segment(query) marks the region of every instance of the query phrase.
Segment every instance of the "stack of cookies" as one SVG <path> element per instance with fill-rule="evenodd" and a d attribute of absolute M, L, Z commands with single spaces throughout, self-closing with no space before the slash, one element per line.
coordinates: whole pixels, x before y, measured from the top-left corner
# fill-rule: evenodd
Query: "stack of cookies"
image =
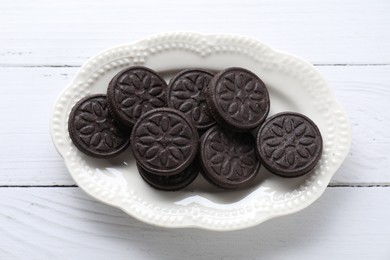
<path fill-rule="evenodd" d="M 69 117 L 68 126 L 70 137 L 77 148 L 86 154 L 98 158 L 111 158 L 126 150 L 130 145 L 137 163 L 140 175 L 151 186 L 161 190 L 179 190 L 190 184 L 197 176 L 199 172 L 212 184 L 223 189 L 234 189 L 246 187 L 251 184 L 258 174 L 261 164 L 274 174 L 284 177 L 295 177 L 304 175 L 314 168 L 320 158 L 322 150 L 322 139 L 318 127 L 306 116 L 293 112 L 283 112 L 267 118 L 270 108 L 270 97 L 265 84 L 255 73 L 243 68 L 228 68 L 215 74 L 211 71 L 200 69 L 190 69 L 179 72 L 167 84 L 161 76 L 149 68 L 137 66 L 128 68 L 118 73 L 109 83 L 107 93 L 88 96 L 78 102 L 73 108 Z"/>

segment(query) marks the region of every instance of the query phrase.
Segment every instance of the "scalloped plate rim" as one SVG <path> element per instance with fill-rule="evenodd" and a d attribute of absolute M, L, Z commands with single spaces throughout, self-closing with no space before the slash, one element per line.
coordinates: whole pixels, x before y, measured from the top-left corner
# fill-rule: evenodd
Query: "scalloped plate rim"
<path fill-rule="evenodd" d="M 54 121 L 56 111 L 55 109 L 50 121 L 50 133 L 56 149 L 63 159 L 65 164 L 73 179 L 79 187 L 92 197 L 108 205 L 113 206 L 122 210 L 129 215 L 143 222 L 157 226 L 168 228 L 198 228 L 207 230 L 222 231 L 229 231 L 252 227 L 276 217 L 292 214 L 301 210 L 310 205 L 322 195 L 331 179 L 346 157 L 351 145 L 351 127 L 346 115 L 345 111 L 332 92 L 326 83 L 326 85 L 333 107 L 333 111 L 337 111 L 344 117 L 346 125 L 346 139 L 345 148 L 340 156 L 335 169 L 332 173 L 324 177 L 326 184 L 307 200 L 285 212 L 273 212 L 252 221 L 237 225 L 219 226 L 219 227 L 194 221 L 186 224 L 165 223 L 161 221 L 154 221 L 146 220 L 140 215 L 136 213 L 117 201 L 97 194 L 91 189 L 81 184 L 79 177 L 75 172 L 71 170 L 72 166 L 70 160 L 66 155 L 66 151 L 61 151 L 61 145 L 56 137 Z M 172 35 L 180 37 L 182 35 L 190 35 L 199 39 L 222 36 L 231 39 L 242 39 L 258 43 L 260 46 L 264 47 L 270 52 L 284 56 L 288 56 L 293 59 L 299 62 L 310 66 L 316 73 L 322 81 L 326 81 L 315 69 L 311 63 L 295 55 L 283 51 L 279 51 L 253 38 L 244 36 L 228 34 L 203 34 L 191 32 L 167 32 L 153 35 L 131 43 L 120 44 L 106 49 L 97 53 L 87 60 L 79 69 L 71 81 L 61 92 L 55 103 L 54 108 L 55 108 L 65 93 L 80 77 L 80 72 L 89 65 L 91 61 L 95 61 L 98 57 L 118 48 L 125 47 L 133 47 L 153 39 L 168 37 Z M 100 67 L 104 65 L 103 62 Z"/>

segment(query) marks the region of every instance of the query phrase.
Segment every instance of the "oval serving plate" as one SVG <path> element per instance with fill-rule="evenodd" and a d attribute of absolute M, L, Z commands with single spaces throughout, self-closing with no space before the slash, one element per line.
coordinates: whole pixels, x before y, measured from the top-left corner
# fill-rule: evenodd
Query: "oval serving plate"
<path fill-rule="evenodd" d="M 274 50 L 255 40 L 239 36 L 223 35 L 206 35 L 191 33 L 165 33 L 149 37 L 135 43 L 118 46 L 99 53 L 84 64 L 71 82 L 61 94 L 55 105 L 51 123 L 51 131 L 53 142 L 64 160 L 67 168 L 78 186 L 93 197 L 103 202 L 121 209 L 133 217 L 150 224 L 169 228 L 192 227 L 224 231 L 251 227 L 272 218 L 293 213 L 303 209 L 320 197 L 330 180 L 345 158 L 350 146 L 350 126 L 343 109 L 337 102 L 324 80 L 311 64 L 291 55 Z M 164 192 L 153 189 L 144 182 L 139 174 L 130 149 L 116 158 L 108 160 L 96 159 L 87 156 L 78 151 L 70 140 L 67 127 L 68 116 L 74 104 L 86 95 L 97 93 L 106 93 L 108 83 L 113 76 L 122 69 L 134 65 L 141 65 L 149 67 L 160 73 L 167 81 L 177 72 L 184 69 L 197 67 L 216 71 L 233 66 L 243 67 L 251 70 L 261 77 L 267 86 L 270 94 L 271 108 L 269 116 L 282 111 L 293 111 L 305 114 L 317 124 L 323 136 L 324 146 L 322 157 L 316 167 L 307 175 L 292 179 L 284 179 L 271 174 L 263 167 L 252 186 L 246 189 L 237 191 L 224 191 L 211 186 L 200 177 L 192 184 L 183 190 L 175 192 Z"/>

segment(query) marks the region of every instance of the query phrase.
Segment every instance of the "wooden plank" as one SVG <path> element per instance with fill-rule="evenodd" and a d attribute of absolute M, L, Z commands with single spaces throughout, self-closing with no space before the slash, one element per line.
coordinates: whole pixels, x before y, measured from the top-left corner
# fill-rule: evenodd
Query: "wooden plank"
<path fill-rule="evenodd" d="M 136 40 L 152 34 L 168 31 L 196 31 L 206 33 L 228 33 L 244 35 L 264 41 L 275 48 L 301 56 L 314 63 L 352 63 L 377 64 L 390 63 L 390 15 L 390 2 L 385 0 L 361 1 L 352 0 L 317 2 L 306 0 L 292 1 L 246 0 L 239 2 L 232 0 L 219 0 L 215 1 L 199 0 L 190 5 L 186 2 L 175 0 L 164 1 L 154 0 L 135 1 L 117 0 L 96 1 L 90 0 L 77 0 L 54 2 L 44 0 L 30 1 L 26 0 L 12 1 L 0 1 L 0 63 L 4 65 L 79 65 L 96 53 L 111 46 Z"/>
<path fill-rule="evenodd" d="M 162 229 L 142 223 L 111 207 L 95 201 L 76 188 L 1 188 L 0 193 L 1 198 L 0 205 L 0 259 L 54 259 L 73 259 L 77 258 L 102 259 L 251 259 L 365 259 L 387 260 L 390 255 L 389 243 L 390 229 L 388 222 L 390 215 L 390 205 L 388 201 L 390 194 L 390 188 L 328 188 L 322 197 L 310 207 L 296 214 L 272 220 L 250 229 L 224 233 L 190 229 Z"/>
<path fill-rule="evenodd" d="M 2 125 L 0 129 L 0 141 L 1 145 L 0 154 L 0 185 L 72 185 L 74 183 L 66 169 L 51 140 L 49 128 L 49 121 L 52 114 L 52 109 L 59 93 L 66 85 L 71 80 L 68 78 L 76 72 L 76 68 L 0 68 L 0 72 L 2 95 L 2 102 L 0 102 L 0 121 Z"/>
<path fill-rule="evenodd" d="M 0 129 L 0 140 L 2 149 L 0 149 L 0 185 L 74 185 L 63 163 L 52 144 L 49 132 L 49 119 L 52 107 L 60 91 L 65 87 L 76 72 L 78 68 L 45 68 L 0 68 L 0 77 L 2 81 L 2 101 L 0 105 L 0 122 L 6 122 Z M 332 180 L 332 184 L 351 185 L 361 184 L 365 185 L 390 183 L 390 162 L 389 155 L 383 152 L 390 151 L 390 117 L 388 100 L 390 100 L 390 66 L 319 66 L 317 68 L 329 82 L 337 97 L 346 109 L 352 122 L 353 138 L 351 151 L 345 162 Z"/>
<path fill-rule="evenodd" d="M 337 173 L 332 180 L 332 184 L 347 184 L 351 183 L 358 184 L 390 184 L 390 157 L 388 153 L 390 150 L 390 121 L 390 106 L 389 102 L 390 98 L 390 66 L 380 66 L 338 67 L 316 67 L 327 80 L 335 94 L 345 109 L 350 119 L 352 130 L 352 143 L 349 155 Z"/>

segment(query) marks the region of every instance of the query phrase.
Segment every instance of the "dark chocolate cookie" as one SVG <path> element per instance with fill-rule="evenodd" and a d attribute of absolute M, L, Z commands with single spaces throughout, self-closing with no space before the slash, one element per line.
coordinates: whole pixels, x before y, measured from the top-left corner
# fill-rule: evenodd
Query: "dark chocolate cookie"
<path fill-rule="evenodd" d="M 144 169 L 149 172 L 160 175 L 174 175 L 179 173 L 188 167 L 192 162 L 196 155 L 198 144 L 198 134 L 196 129 L 192 124 L 189 118 L 182 112 L 169 108 L 159 108 L 150 111 L 140 117 L 133 129 L 131 137 L 131 145 L 135 157 L 139 165 Z"/>
<path fill-rule="evenodd" d="M 211 115 L 206 103 L 204 95 L 204 91 L 207 86 L 214 75 L 208 71 L 200 69 L 189 69 L 180 72 L 170 80 L 168 87 L 168 106 L 184 113 L 190 118 L 197 129 L 203 130 L 208 128 L 215 124 L 215 120 Z"/>
<path fill-rule="evenodd" d="M 145 170 L 141 167 L 137 165 L 139 172 L 143 179 L 151 186 L 157 189 L 167 191 L 174 191 L 179 190 L 187 186 L 195 180 L 199 172 L 198 168 L 192 164 L 182 172 L 174 175 L 166 176 L 157 175 L 149 172 Z"/>
<path fill-rule="evenodd" d="M 107 91 L 109 108 L 114 117 L 123 124 L 129 127 L 133 127 L 135 123 L 142 114 L 155 108 L 163 107 L 167 107 L 167 98 L 166 94 L 167 90 L 167 83 L 154 71 L 145 67 L 135 66 L 137 67 L 131 67 L 121 71 L 110 81 Z"/>
<path fill-rule="evenodd" d="M 264 121 L 268 114 L 270 107 L 270 101 L 268 92 L 265 85 L 259 77 L 252 72 L 242 68 L 228 68 L 215 75 L 206 89 L 206 98 L 207 104 L 214 118 L 223 126 L 235 131 L 249 131 L 259 126 Z"/>
<path fill-rule="evenodd" d="M 257 133 L 257 150 L 264 166 L 269 170 L 275 174 L 284 177 L 297 177 L 305 174 L 314 168 L 321 156 L 322 150 L 322 139 L 320 131 L 313 121 L 301 114 L 292 112 L 284 112 L 275 115 L 266 120 Z"/>
<path fill-rule="evenodd" d="M 127 148 L 130 142 L 130 131 L 126 130 L 118 123 L 114 119 L 109 112 L 108 108 L 106 95 L 102 94 L 88 96 L 79 101 L 72 109 L 68 121 L 68 130 L 71 138 L 76 147 L 85 154 L 98 158 L 108 158 L 116 156 Z"/>
<path fill-rule="evenodd" d="M 206 179 L 217 186 L 227 189 L 232 189 L 244 187 L 248 185 L 255 178 L 259 171 L 260 167 L 260 162 L 256 153 L 256 145 L 253 136 L 249 133 L 242 133 L 232 132 L 217 125 L 209 129 L 201 138 L 199 151 L 200 155 L 200 162 L 203 169 L 203 173 Z"/>

